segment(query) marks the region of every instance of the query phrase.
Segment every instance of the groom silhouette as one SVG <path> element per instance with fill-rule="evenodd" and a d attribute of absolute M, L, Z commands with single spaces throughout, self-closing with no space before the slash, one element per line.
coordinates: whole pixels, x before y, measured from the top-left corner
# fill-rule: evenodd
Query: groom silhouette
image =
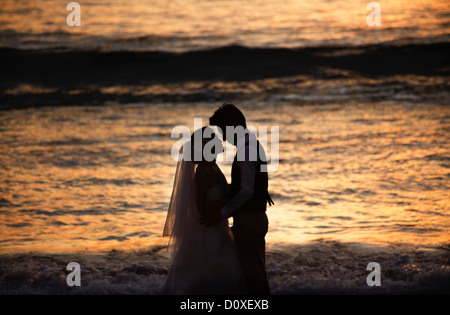
<path fill-rule="evenodd" d="M 268 230 L 268 221 L 266 213 L 267 203 L 272 206 L 273 202 L 268 192 L 268 180 L 267 167 L 264 172 L 261 166 L 266 164 L 265 152 L 256 137 L 247 130 L 245 115 L 233 104 L 222 104 L 209 119 L 210 125 L 218 126 L 224 140 L 237 147 L 237 152 L 232 165 L 231 184 L 231 192 L 229 201 L 226 205 L 202 218 L 201 222 L 206 225 L 212 225 L 224 218 L 233 217 L 233 225 L 232 230 L 245 279 L 251 294 L 270 294 L 265 267 L 265 236 Z"/>

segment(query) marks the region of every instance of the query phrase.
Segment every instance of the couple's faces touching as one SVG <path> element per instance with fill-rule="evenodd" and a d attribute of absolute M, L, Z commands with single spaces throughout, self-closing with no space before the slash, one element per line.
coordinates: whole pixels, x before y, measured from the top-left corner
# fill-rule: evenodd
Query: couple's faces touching
<path fill-rule="evenodd" d="M 234 129 L 232 130 L 236 130 L 240 131 L 236 128 L 242 128 L 242 130 L 244 129 L 242 126 L 235 121 L 231 121 L 227 123 L 229 124 L 223 125 L 217 125 L 218 133 L 221 135 L 222 141 L 226 141 L 232 145 L 236 145 L 237 143 L 238 133 L 235 132 L 230 134 L 227 134 L 227 127 Z"/>

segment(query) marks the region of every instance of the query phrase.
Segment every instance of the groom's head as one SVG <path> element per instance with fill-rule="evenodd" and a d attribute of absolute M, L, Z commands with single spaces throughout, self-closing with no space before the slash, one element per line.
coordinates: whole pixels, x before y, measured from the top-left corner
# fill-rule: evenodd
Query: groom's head
<path fill-rule="evenodd" d="M 209 122 L 211 126 L 218 126 L 221 133 L 222 133 L 223 139 L 233 144 L 237 143 L 235 137 L 227 137 L 227 126 L 235 128 L 245 129 L 247 128 L 245 116 L 243 114 L 235 105 L 225 103 L 216 110 L 213 115 L 209 118 Z"/>

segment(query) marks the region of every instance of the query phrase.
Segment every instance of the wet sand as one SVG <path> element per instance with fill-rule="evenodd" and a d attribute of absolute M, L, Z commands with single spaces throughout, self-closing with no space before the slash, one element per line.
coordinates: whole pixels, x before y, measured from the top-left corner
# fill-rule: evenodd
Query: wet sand
<path fill-rule="evenodd" d="M 450 267 L 449 248 L 423 248 L 399 243 L 386 246 L 371 246 L 358 243 L 345 243 L 321 239 L 307 244 L 291 246 L 270 246 L 267 251 L 267 271 L 272 295 L 309 294 L 450 294 Z M 139 295 L 144 294 L 159 295 L 167 275 L 169 255 L 165 247 L 158 246 L 138 251 L 113 250 L 108 252 L 57 254 L 36 253 L 0 255 L 0 294 L 53 294 L 57 295 L 76 294 L 90 294 L 99 295 L 110 294 Z M 66 271 L 66 267 L 69 262 L 78 262 L 81 267 L 81 287 L 69 287 L 66 283 L 66 278 L 70 271 Z M 381 267 L 381 286 L 368 287 L 366 279 L 370 272 L 366 270 L 368 262 L 378 262 Z"/>

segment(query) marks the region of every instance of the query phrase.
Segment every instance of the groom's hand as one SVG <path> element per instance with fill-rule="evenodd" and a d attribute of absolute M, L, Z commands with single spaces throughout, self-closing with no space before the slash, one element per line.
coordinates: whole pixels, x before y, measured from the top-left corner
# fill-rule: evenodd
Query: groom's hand
<path fill-rule="evenodd" d="M 216 224 L 220 222 L 223 218 L 223 217 L 220 212 L 220 210 L 213 210 L 215 211 L 211 211 L 203 216 L 200 217 L 200 223 L 208 227 Z"/>

